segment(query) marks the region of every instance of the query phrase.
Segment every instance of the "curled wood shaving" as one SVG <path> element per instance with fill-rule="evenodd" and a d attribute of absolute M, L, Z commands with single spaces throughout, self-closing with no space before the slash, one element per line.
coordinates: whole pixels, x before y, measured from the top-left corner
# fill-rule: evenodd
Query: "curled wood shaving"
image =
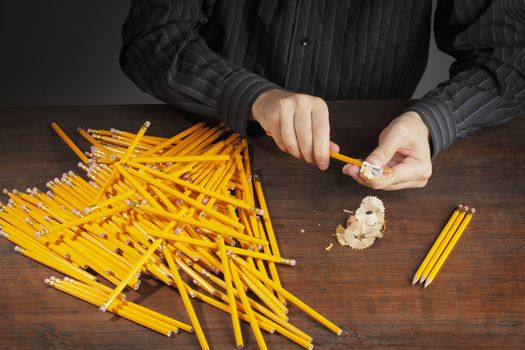
<path fill-rule="evenodd" d="M 379 198 L 372 196 L 368 196 L 363 199 L 359 208 L 356 210 L 355 215 L 352 215 L 348 218 L 345 229 L 342 225 L 338 225 L 336 229 L 336 236 L 339 243 L 344 246 L 349 246 L 354 249 L 364 249 L 369 247 L 374 243 L 376 238 L 382 238 L 385 227 L 385 210 L 383 202 Z"/>

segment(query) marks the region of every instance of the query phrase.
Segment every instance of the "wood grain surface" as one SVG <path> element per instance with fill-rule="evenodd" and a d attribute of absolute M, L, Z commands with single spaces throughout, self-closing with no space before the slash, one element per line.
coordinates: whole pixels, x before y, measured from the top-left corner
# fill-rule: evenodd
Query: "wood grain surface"
<path fill-rule="evenodd" d="M 252 141 L 255 171 L 262 179 L 282 256 L 297 259 L 297 267 L 278 267 L 284 287 L 346 330 L 345 334 L 338 338 L 292 305 L 290 315 L 293 323 L 313 336 L 316 349 L 382 348 L 517 349 L 525 346 L 525 118 L 519 118 L 510 123 L 485 130 L 456 143 L 434 160 L 433 175 L 426 188 L 389 192 L 375 191 L 358 185 L 341 173 L 341 163 L 332 160 L 329 170 L 324 172 L 280 152 L 267 137 Z M 97 308 L 46 286 L 42 281 L 54 272 L 14 252 L 11 242 L 0 240 L 0 349 L 198 349 L 196 335 L 183 333 L 167 338 L 113 315 L 99 312 Z M 11 189 L 38 186 L 43 189 L 46 181 L 76 167 L 78 160 L 48 126 L 54 120 L 84 148 L 88 145 L 75 132 L 76 128 L 115 128 L 134 131 L 146 120 L 153 122 L 148 134 L 168 136 L 194 123 L 190 116 L 163 105 L 123 106 L 10 109 L 0 110 L 0 187 Z M 375 147 L 379 132 L 411 102 L 410 101 L 351 101 L 330 103 L 332 139 L 341 146 L 341 152 L 353 157 L 364 157 Z M 367 250 L 357 251 L 338 245 L 332 233 L 347 217 L 343 209 L 355 210 L 365 195 L 377 195 L 385 202 L 388 227 L 384 237 Z M 457 203 L 475 206 L 477 213 L 435 280 L 427 289 L 410 285 L 412 277 Z M 177 291 L 152 280 L 145 280 L 137 292 L 128 292 L 129 299 L 179 319 L 188 320 Z M 196 300 L 196 311 L 213 349 L 234 349 L 235 345 L 228 315 Z M 297 345 L 277 334 L 264 335 L 270 349 L 300 349 Z M 257 349 L 256 342 L 247 324 L 241 324 L 247 349 Z M 331 243 L 335 243 L 331 252 L 324 249 Z"/>

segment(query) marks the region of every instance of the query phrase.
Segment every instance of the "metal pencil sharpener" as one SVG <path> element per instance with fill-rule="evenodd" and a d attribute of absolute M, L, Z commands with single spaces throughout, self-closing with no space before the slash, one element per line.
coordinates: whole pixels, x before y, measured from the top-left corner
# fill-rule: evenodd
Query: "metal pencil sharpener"
<path fill-rule="evenodd" d="M 382 177 L 384 173 L 384 171 L 382 167 L 364 161 L 360 169 L 360 173 L 365 177 L 369 179 L 378 179 Z"/>

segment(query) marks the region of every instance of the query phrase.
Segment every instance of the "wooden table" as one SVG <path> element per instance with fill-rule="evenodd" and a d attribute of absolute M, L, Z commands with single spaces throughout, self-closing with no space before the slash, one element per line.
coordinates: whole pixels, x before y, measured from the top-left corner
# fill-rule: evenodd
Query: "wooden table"
<path fill-rule="evenodd" d="M 434 160 L 434 174 L 426 188 L 391 192 L 375 191 L 358 185 L 341 173 L 341 164 L 334 161 L 325 173 L 280 152 L 267 138 L 253 141 L 255 172 L 262 176 L 282 255 L 299 261 L 296 267 L 279 267 L 281 278 L 287 288 L 348 332 L 339 338 L 295 308 L 291 308 L 291 322 L 314 336 L 317 349 L 380 348 L 519 348 L 525 346 L 525 119 L 521 118 L 460 141 Z M 95 307 L 46 286 L 43 281 L 52 271 L 13 252 L 13 245 L 3 239 L 0 243 L 0 349 L 183 349 L 198 348 L 197 337 L 186 333 L 167 338 L 113 315 L 100 313 Z M 153 122 L 149 133 L 168 136 L 194 122 L 166 105 L 128 106 L 9 109 L 0 110 L 0 187 L 23 189 L 37 185 L 43 188 L 46 181 L 76 167 L 78 161 L 48 126 L 54 119 L 72 136 L 77 126 L 96 128 L 116 128 L 135 131 L 145 119 Z M 411 101 L 334 102 L 330 105 L 333 138 L 349 156 L 364 157 L 375 145 L 379 131 Z M 476 208 L 477 213 L 434 283 L 426 289 L 409 285 L 414 273 L 456 204 L 460 202 Z M 341 209 L 355 210 L 365 195 L 377 195 L 385 201 L 388 227 L 385 236 L 364 252 L 338 246 L 332 234 L 338 224 L 343 224 L 347 216 Z M 128 293 L 130 298 L 176 318 L 187 320 L 177 291 L 147 279 L 138 291 Z M 234 349 L 234 343 L 228 315 L 196 300 L 196 310 L 213 349 Z M 265 335 L 270 349 L 299 349 L 296 345 L 279 335 Z M 256 349 L 256 344 L 247 324 L 242 325 L 248 349 Z M 331 252 L 324 249 L 331 243 L 335 243 Z M 88 146 L 75 135 L 81 146 Z"/>

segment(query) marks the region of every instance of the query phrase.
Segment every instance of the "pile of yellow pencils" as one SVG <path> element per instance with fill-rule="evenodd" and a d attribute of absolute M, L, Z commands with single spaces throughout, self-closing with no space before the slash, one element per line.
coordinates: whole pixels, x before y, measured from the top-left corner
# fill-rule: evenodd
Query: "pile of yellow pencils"
<path fill-rule="evenodd" d="M 288 304 L 294 304 L 339 336 L 341 329 L 282 287 L 275 264 L 295 265 L 295 261 L 281 257 L 267 208 L 260 180 L 251 173 L 247 141 L 221 126 L 209 127 L 202 122 L 169 138 L 145 135 L 149 125 L 148 121 L 135 133 L 113 130 L 77 130 L 93 147 L 84 154 L 54 122 L 51 126 L 80 158 L 79 167 L 85 171 L 89 181 L 71 171 L 47 183 L 47 193 L 34 188 L 25 192 L 3 190 L 10 198 L 8 204 L 0 204 L 0 234 L 17 245 L 16 251 L 67 276 L 63 278 L 51 277 L 45 281 L 50 286 L 168 336 L 179 330 L 195 332 L 202 349 L 210 349 L 192 304 L 192 299 L 196 298 L 230 314 L 235 344 L 242 348 L 243 340 L 239 320 L 249 322 L 260 349 L 267 349 L 261 331 L 281 334 L 305 348 L 312 349 L 312 337 L 288 322 Z M 126 300 L 125 288 L 139 289 L 142 274 L 150 275 L 168 285 L 178 289 L 188 315 L 191 325 L 166 316 Z M 105 284 L 98 282 L 97 275 L 107 280 Z"/>
<path fill-rule="evenodd" d="M 453 213 L 445 226 L 434 243 L 431 249 L 418 269 L 415 274 L 412 281 L 412 285 L 416 284 L 419 280 L 420 284 L 424 282 L 424 288 L 431 284 L 447 258 L 459 239 L 469 224 L 476 210 L 460 204 Z"/>

